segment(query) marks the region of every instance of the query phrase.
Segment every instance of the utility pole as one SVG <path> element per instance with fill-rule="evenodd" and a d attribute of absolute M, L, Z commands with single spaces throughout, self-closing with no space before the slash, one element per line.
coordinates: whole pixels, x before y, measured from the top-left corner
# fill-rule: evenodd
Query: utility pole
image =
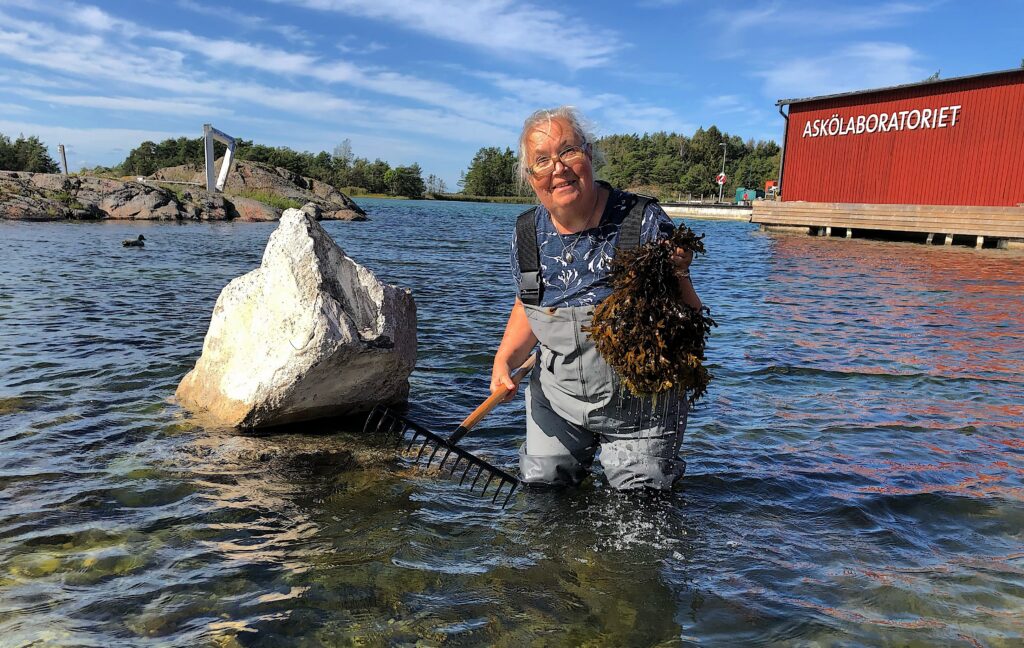
<path fill-rule="evenodd" d="M 721 173 L 724 175 L 726 159 L 727 143 L 723 142 L 719 144 L 723 149 L 723 157 Z M 723 195 L 724 183 L 719 185 L 719 195 L 718 202 L 721 203 L 723 199 Z"/>

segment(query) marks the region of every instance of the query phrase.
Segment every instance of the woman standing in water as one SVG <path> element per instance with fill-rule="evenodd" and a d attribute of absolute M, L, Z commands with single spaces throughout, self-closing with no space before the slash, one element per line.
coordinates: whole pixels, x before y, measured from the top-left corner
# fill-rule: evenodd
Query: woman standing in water
<path fill-rule="evenodd" d="M 583 329 L 590 324 L 595 306 L 610 294 L 609 268 L 616 252 L 644 243 L 669 237 L 675 227 L 655 200 L 619 190 L 593 179 L 593 142 L 575 109 L 566 106 L 534 112 L 524 123 L 519 142 L 519 171 L 538 197 L 540 205 L 519 216 L 512 244 L 512 271 L 518 290 L 492 370 L 491 391 L 516 389 L 510 375 L 539 342 L 541 354 L 527 389 L 527 435 L 519 456 L 521 479 L 527 484 L 576 485 L 586 479 L 598 448 L 607 483 L 617 489 L 649 488 L 668 491 L 683 473 L 686 465 L 678 456 L 687 417 L 686 403 L 677 393 L 660 394 L 658 403 L 628 394 Z M 688 276 L 692 253 L 677 248 L 672 256 L 682 301 L 697 310 L 702 306 Z"/>

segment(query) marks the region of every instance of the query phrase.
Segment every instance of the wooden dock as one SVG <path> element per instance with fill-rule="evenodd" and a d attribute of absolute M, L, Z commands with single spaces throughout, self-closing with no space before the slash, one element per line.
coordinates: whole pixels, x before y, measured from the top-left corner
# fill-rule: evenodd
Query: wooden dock
<path fill-rule="evenodd" d="M 778 201 L 755 201 L 750 221 L 759 224 L 765 229 L 805 230 L 810 235 L 851 237 L 880 233 L 920 234 L 925 243 L 952 245 L 955 237 L 969 237 L 976 247 L 997 247 L 1003 249 L 1024 249 L 1024 206 L 1010 207 L 988 207 L 921 205 L 792 202 Z"/>
<path fill-rule="evenodd" d="M 752 210 L 749 205 L 740 205 L 727 203 L 669 202 L 660 204 L 668 216 L 676 218 L 692 218 L 718 220 L 731 220 L 750 221 Z"/>

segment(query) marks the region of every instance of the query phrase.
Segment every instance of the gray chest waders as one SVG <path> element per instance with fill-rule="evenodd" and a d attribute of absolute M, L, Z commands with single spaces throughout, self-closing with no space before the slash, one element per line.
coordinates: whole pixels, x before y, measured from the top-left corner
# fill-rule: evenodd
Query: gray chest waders
<path fill-rule="evenodd" d="M 686 468 L 678 456 L 687 417 L 686 403 L 674 392 L 662 394 L 656 400 L 634 397 L 621 387 L 615 373 L 598 352 L 592 340 L 582 329 L 591 323 L 594 306 L 551 308 L 538 306 L 543 289 L 536 252 L 535 221 L 531 219 L 529 236 L 533 241 L 534 263 L 523 266 L 522 248 L 519 259 L 524 278 L 521 296 L 532 331 L 539 340 L 541 354 L 526 391 L 527 409 L 527 439 L 519 451 L 521 479 L 526 483 L 560 485 L 580 483 L 587 475 L 599 447 L 606 480 L 616 489 L 644 488 L 670 489 Z M 622 223 L 617 251 L 638 243 L 645 201 L 640 200 Z M 517 239 L 522 242 L 526 227 L 517 231 Z"/>

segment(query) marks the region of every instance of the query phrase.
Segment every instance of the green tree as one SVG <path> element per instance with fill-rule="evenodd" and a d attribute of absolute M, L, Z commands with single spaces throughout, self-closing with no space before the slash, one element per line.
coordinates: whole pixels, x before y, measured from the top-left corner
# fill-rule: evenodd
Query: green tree
<path fill-rule="evenodd" d="M 409 166 L 400 166 L 387 170 L 384 175 L 384 180 L 390 194 L 412 198 L 421 198 L 425 188 L 421 175 L 421 169 L 417 163 Z"/>
<path fill-rule="evenodd" d="M 17 159 L 13 144 L 7 136 L 0 134 L 0 170 L 18 171 L 17 164 Z"/>
<path fill-rule="evenodd" d="M 378 158 L 367 166 L 367 179 L 368 183 L 366 187 L 371 193 L 388 193 L 388 185 L 385 177 L 391 166 L 386 162 Z"/>
<path fill-rule="evenodd" d="M 717 188 L 713 180 L 713 173 L 704 163 L 697 163 L 689 166 L 683 175 L 681 180 L 680 187 L 681 192 L 697 195 L 717 192 Z"/>
<path fill-rule="evenodd" d="M 368 191 L 370 187 L 370 182 L 369 161 L 364 158 L 355 158 L 348 173 L 348 181 L 345 186 L 359 187 Z"/>
<path fill-rule="evenodd" d="M 530 193 L 519 186 L 517 171 L 517 156 L 508 146 L 503 151 L 497 147 L 485 147 L 479 149 L 460 181 L 464 194 L 481 196 L 521 196 Z"/>
<path fill-rule="evenodd" d="M 28 136 L 20 135 L 12 144 L 8 138 L 1 136 L 0 145 L 0 169 L 38 173 L 56 173 L 60 170 L 58 165 L 48 153 L 46 145 L 36 136 Z"/>
<path fill-rule="evenodd" d="M 160 167 L 157 161 L 157 147 L 156 143 L 147 140 L 131 151 L 120 166 L 125 175 L 147 176 L 153 173 Z"/>

